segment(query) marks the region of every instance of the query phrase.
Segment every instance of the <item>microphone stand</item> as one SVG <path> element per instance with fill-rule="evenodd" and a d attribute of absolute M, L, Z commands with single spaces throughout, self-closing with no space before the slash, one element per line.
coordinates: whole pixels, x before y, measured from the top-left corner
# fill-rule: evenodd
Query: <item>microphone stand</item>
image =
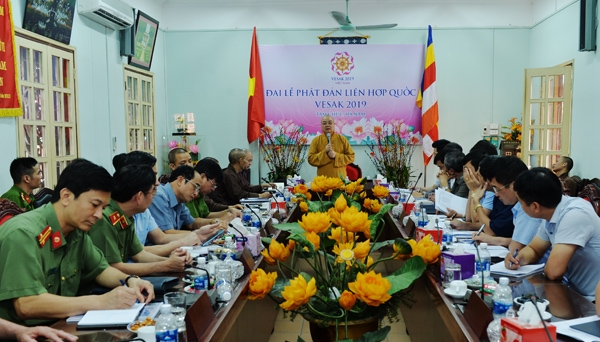
<path fill-rule="evenodd" d="M 409 200 L 412 195 L 413 192 L 415 188 L 413 185 L 413 188 L 412 188 L 410 193 L 409 194 L 408 199 L 407 197 L 406 202 L 407 204 Z M 415 187 L 416 185 L 422 176 L 424 174 L 421 172 L 418 177 L 416 181 L 415 182 Z"/>
<path fill-rule="evenodd" d="M 229 222 L 228 226 L 240 234 L 242 243 L 242 246 L 245 247 L 245 242 L 247 239 L 241 232 L 230 223 Z"/>
<path fill-rule="evenodd" d="M 263 229 L 261 217 L 246 203 L 245 202 L 245 206 L 258 218 L 259 222 L 259 230 L 261 230 Z"/>
<path fill-rule="evenodd" d="M 186 264 L 185 267 L 188 268 L 192 268 L 204 271 L 206 273 L 208 280 L 208 288 L 205 290 L 209 290 L 210 288 L 210 275 L 207 269 L 191 265 L 192 264 Z"/>
<path fill-rule="evenodd" d="M 484 300 L 484 287 L 485 283 L 484 268 L 482 264 L 482 260 L 481 260 L 479 251 L 478 246 L 478 244 L 474 244 L 475 250 L 476 248 L 477 259 L 479 260 L 481 269 L 481 282 L 482 282 L 481 287 L 481 291 L 480 295 L 483 302 Z M 477 261 L 476 264 L 477 266 Z"/>
<path fill-rule="evenodd" d="M 534 295 L 533 294 L 530 298 L 530 299 L 534 306 L 539 317 L 544 328 L 546 332 L 550 342 L 554 342 L 547 326 L 546 322 L 545 322 L 539 309 L 537 306 L 537 297 Z"/>

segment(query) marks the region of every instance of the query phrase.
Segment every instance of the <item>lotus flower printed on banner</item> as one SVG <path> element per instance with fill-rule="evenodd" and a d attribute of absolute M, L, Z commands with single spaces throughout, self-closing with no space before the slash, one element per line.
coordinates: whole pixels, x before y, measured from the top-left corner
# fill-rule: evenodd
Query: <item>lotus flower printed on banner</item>
<path fill-rule="evenodd" d="M 375 186 L 372 191 L 373 197 L 368 197 L 364 189 L 365 179 L 353 182 L 318 175 L 311 183 L 310 187 L 300 184 L 294 188 L 294 198 L 304 213 L 298 222 L 277 224 L 276 228 L 289 234 L 286 242 L 280 242 L 267 238 L 263 238 L 266 248 L 262 253 L 267 263 L 277 265 L 278 272 L 252 271 L 249 288 L 250 298 L 261 298 L 266 291 L 279 302 L 279 306 L 293 319 L 298 313 L 309 320 L 323 324 L 338 324 L 366 318 L 387 319 L 391 322 L 397 321 L 399 306 L 403 302 L 410 305 L 413 301 L 408 290 L 411 285 L 425 271 L 427 261 L 434 262 L 433 250 L 414 243 L 400 239 L 377 242 L 384 230 L 384 216 L 394 206 L 390 204 L 381 205 L 380 198 L 388 197 L 388 190 L 380 186 Z M 385 275 L 376 271 L 376 266 L 388 262 L 400 262 L 394 259 L 406 260 L 402 266 L 390 274 Z M 389 327 L 381 327 L 377 333 L 387 334 Z M 276 276 L 271 289 L 267 287 Z"/>

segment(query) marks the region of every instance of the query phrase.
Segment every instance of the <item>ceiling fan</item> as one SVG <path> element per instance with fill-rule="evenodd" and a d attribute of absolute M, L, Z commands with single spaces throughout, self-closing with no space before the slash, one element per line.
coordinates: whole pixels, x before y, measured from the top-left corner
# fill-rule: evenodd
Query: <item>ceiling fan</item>
<path fill-rule="evenodd" d="M 348 4 L 349 0 L 346 0 L 346 12 L 345 14 L 341 12 L 337 11 L 332 11 L 331 14 L 334 19 L 340 24 L 339 29 L 346 31 L 352 31 L 366 29 L 377 29 L 392 28 L 397 26 L 397 24 L 381 24 L 377 25 L 355 26 L 350 20 L 348 14 Z"/>

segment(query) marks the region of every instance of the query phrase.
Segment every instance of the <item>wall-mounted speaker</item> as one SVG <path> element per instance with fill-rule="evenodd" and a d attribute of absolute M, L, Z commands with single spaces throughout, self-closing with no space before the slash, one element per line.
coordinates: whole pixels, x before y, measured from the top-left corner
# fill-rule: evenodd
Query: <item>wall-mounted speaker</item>
<path fill-rule="evenodd" d="M 596 51 L 596 40 L 597 18 L 597 0 L 580 0 L 580 20 L 579 43 L 579 51 Z"/>
<path fill-rule="evenodd" d="M 120 33 L 120 52 L 121 56 L 134 56 L 135 52 L 135 40 L 136 24 L 134 23 L 131 27 L 119 31 Z M 135 17 L 135 9 L 133 9 L 133 17 Z"/>

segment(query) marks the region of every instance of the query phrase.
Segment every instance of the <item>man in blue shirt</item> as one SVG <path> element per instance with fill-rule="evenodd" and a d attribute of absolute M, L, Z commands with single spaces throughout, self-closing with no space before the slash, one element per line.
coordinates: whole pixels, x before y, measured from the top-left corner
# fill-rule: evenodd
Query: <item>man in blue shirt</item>
<path fill-rule="evenodd" d="M 516 249 L 520 250 L 524 247 L 529 244 L 536 234 L 542 220 L 538 218 L 533 218 L 529 216 L 523 211 L 513 187 L 514 182 L 517 176 L 528 169 L 526 165 L 519 158 L 510 156 L 498 158 L 494 161 L 493 168 L 494 174 L 491 181 L 491 186 L 494 191 L 495 195 L 503 204 L 512 206 L 512 219 L 514 226 L 512 237 L 493 236 L 483 233 L 472 238 L 489 244 L 507 246 L 510 251 L 509 254 L 513 254 Z M 541 263 L 546 260 L 540 260 Z"/>
<path fill-rule="evenodd" d="M 198 218 L 194 219 L 185 204 L 194 199 L 203 188 L 213 188 L 213 182 L 204 175 L 201 175 L 190 166 L 184 165 L 177 168 L 171 173 L 169 183 L 159 186 L 156 194 L 149 208 L 151 214 L 159 228 L 168 234 L 179 233 L 183 233 L 187 234 L 189 230 L 194 230 L 199 229 L 200 239 L 204 241 L 217 232 L 218 223 L 214 224 L 205 225 L 204 219 Z"/>

